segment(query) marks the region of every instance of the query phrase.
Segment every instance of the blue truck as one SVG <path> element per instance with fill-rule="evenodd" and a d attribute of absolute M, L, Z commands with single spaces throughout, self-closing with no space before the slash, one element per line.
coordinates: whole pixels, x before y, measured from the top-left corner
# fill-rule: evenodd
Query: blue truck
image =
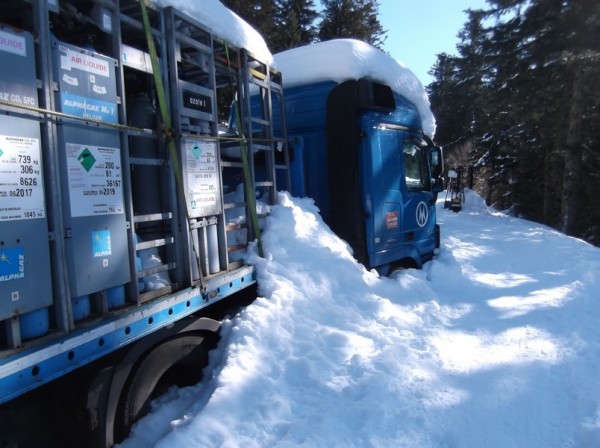
<path fill-rule="evenodd" d="M 239 17 L 223 27 L 232 14 L 216 1 L 210 14 L 167 6 L 169 1 L 143 2 L 136 0 L 16 0 L 4 6 L 0 23 L 0 325 L 0 446 L 67 446 L 110 447 L 126 438 L 133 424 L 148 412 L 151 401 L 172 385 L 196 384 L 218 337 L 221 317 L 256 298 L 256 271 L 243 257 L 250 241 L 260 250 L 260 229 L 267 215 L 257 211 L 256 197 L 273 205 L 279 189 L 314 197 L 332 228 L 351 244 L 359 261 L 382 272 L 424 263 L 440 243 L 433 205 L 442 153 L 421 130 L 421 116 L 411 103 L 381 82 L 364 79 L 319 83 L 285 90 L 289 103 L 284 102 L 283 76 L 265 55 L 212 30 L 239 27 Z M 223 129 L 232 112 L 237 118 L 237 130 Z M 201 17 L 216 17 L 219 23 L 206 23 Z M 288 137 L 286 120 L 295 135 Z"/>
<path fill-rule="evenodd" d="M 443 154 L 424 131 L 428 105 L 419 104 L 425 95 L 422 87 L 406 69 L 378 50 L 358 41 L 344 39 L 315 44 L 290 50 L 275 56 L 275 64 L 285 73 L 296 73 L 295 79 L 284 87 L 287 132 L 293 144 L 290 165 L 293 195 L 313 197 L 326 223 L 352 247 L 355 259 L 384 276 L 397 269 L 412 267 L 420 268 L 424 262 L 429 261 L 440 244 L 440 230 L 436 220 L 435 204 L 438 193 L 442 190 Z M 407 90 L 416 100 L 407 99 L 406 84 L 413 90 Z M 317 65 L 317 75 L 311 75 L 311 65 Z"/>

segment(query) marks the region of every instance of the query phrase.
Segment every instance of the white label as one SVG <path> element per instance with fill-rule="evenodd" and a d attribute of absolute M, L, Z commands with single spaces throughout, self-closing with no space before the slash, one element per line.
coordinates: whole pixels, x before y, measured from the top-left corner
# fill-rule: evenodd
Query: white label
<path fill-rule="evenodd" d="M 96 57 L 83 53 L 74 51 L 68 48 L 61 47 L 62 52 L 63 51 L 67 53 L 61 56 L 61 68 L 68 71 L 75 69 L 81 70 L 90 73 L 106 77 L 110 77 L 110 66 L 108 62 Z"/>
<path fill-rule="evenodd" d="M 42 177 L 42 171 L 39 139 L 26 137 L 6 136 L 0 135 L 0 221 L 5 221 L 40 218 L 45 217 L 44 197 Z"/>
<path fill-rule="evenodd" d="M 110 15 L 108 14 L 103 14 L 103 26 L 104 30 L 108 31 L 108 32 L 112 31 L 112 19 Z"/>
<path fill-rule="evenodd" d="M 63 81 L 73 86 L 78 86 L 79 84 L 79 82 L 77 78 L 71 77 L 66 74 L 63 74 Z"/>
<path fill-rule="evenodd" d="M 66 148 L 69 187 L 70 191 L 71 216 L 76 217 L 123 213 L 123 205 L 122 182 L 120 162 L 120 148 L 101 147 L 81 144 L 67 143 Z"/>
<path fill-rule="evenodd" d="M 150 59 L 148 54 L 141 51 L 132 47 L 126 45 L 122 45 L 122 60 L 123 64 L 141 71 L 152 73 L 152 68 Z"/>
<path fill-rule="evenodd" d="M 26 42 L 25 38 L 8 33 L 0 30 L 0 50 L 21 56 L 26 56 Z"/>
<path fill-rule="evenodd" d="M 0 81 L 0 100 L 23 105 L 35 107 L 37 104 L 36 91 L 29 88 L 31 86 L 26 86 Z"/>
<path fill-rule="evenodd" d="M 201 140 L 187 139 L 185 143 L 186 164 L 187 170 L 188 194 L 189 208 L 192 216 L 204 216 L 219 213 L 221 210 L 219 177 L 217 167 L 217 154 L 216 143 L 213 141 L 205 141 Z"/>
<path fill-rule="evenodd" d="M 94 84 L 92 88 L 92 90 L 96 93 L 100 95 L 105 95 L 107 92 L 106 87 L 102 86 L 98 86 L 97 84 Z"/>

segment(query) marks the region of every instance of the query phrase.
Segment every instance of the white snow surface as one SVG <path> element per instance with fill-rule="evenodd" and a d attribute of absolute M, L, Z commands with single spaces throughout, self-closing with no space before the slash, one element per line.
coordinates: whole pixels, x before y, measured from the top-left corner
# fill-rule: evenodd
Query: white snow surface
<path fill-rule="evenodd" d="M 153 412 L 136 424 L 122 447 L 417 447 L 421 448 L 600 447 L 600 336 L 598 290 L 600 286 L 600 250 L 542 225 L 491 211 L 478 196 L 468 190 L 463 210 L 459 214 L 443 209 L 441 196 L 437 211 L 442 230 L 441 252 L 421 270 L 406 270 L 389 279 L 368 271 L 353 259 L 347 246 L 324 224 L 312 200 L 292 198 L 283 192 L 267 219 L 263 240 L 265 259 L 250 251 L 247 258 L 256 265 L 261 298 L 224 323 L 220 346 L 211 353 L 212 362 L 199 385 L 172 390 L 153 404 Z"/>
<path fill-rule="evenodd" d="M 173 6 L 179 11 L 188 15 L 206 27 L 210 28 L 215 35 L 226 40 L 231 44 L 239 48 L 245 48 L 256 55 L 260 60 L 268 64 L 272 64 L 273 58 L 262 36 L 252 27 L 235 13 L 227 8 L 218 0 L 149 0 L 154 4 L 161 7 Z"/>
<path fill-rule="evenodd" d="M 435 119 L 431 111 L 428 97 L 422 84 L 415 74 L 403 64 L 382 51 L 364 42 L 353 39 L 337 39 L 308 45 L 292 49 L 274 55 L 275 65 L 283 74 L 283 82 L 285 87 L 291 87 L 329 80 L 338 82 L 365 77 L 388 85 L 395 92 L 406 98 L 416 106 L 421 116 L 424 133 L 432 137 L 435 133 Z"/>

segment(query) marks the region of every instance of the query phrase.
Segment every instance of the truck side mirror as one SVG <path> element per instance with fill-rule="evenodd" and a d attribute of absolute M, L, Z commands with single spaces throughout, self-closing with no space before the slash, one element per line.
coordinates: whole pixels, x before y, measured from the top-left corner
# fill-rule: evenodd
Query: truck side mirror
<path fill-rule="evenodd" d="M 442 175 L 444 171 L 443 156 L 443 152 L 441 147 L 429 146 L 429 155 L 431 166 L 431 174 L 433 179 L 432 188 L 432 192 L 436 194 L 444 190 L 445 187 Z"/>
<path fill-rule="evenodd" d="M 431 173 L 433 178 L 436 179 L 440 177 L 444 171 L 443 155 L 443 151 L 441 147 L 430 146 L 429 150 L 431 165 Z"/>

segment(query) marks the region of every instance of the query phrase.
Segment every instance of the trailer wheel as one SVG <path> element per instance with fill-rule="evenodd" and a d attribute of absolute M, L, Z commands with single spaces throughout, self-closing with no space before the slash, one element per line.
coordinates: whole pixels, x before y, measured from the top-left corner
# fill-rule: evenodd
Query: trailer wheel
<path fill-rule="evenodd" d="M 212 345 L 206 337 L 196 334 L 184 334 L 175 337 L 160 344 L 149 351 L 135 368 L 122 395 L 121 405 L 115 423 L 115 441 L 119 442 L 128 436 L 133 424 L 149 412 L 151 401 L 166 392 L 169 387 L 174 386 L 182 387 L 196 384 L 202 378 L 202 371 L 208 360 L 208 352 Z"/>

